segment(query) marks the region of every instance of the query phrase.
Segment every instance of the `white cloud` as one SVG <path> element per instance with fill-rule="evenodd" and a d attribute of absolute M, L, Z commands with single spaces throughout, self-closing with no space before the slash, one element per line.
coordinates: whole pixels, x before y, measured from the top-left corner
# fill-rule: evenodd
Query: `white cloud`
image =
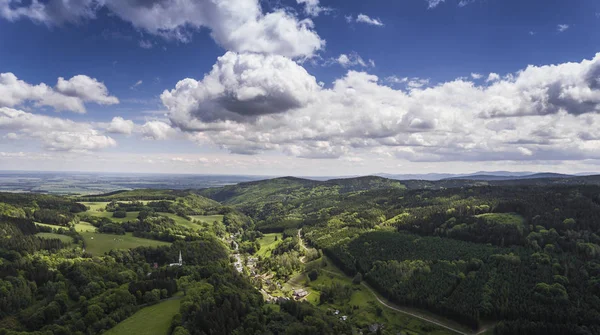
<path fill-rule="evenodd" d="M 369 25 L 382 26 L 384 25 L 382 21 L 380 19 L 376 18 L 370 18 L 370 17 L 366 15 L 361 13 L 356 18 L 356 22 L 368 24 Z"/>
<path fill-rule="evenodd" d="M 525 156 L 531 156 L 533 155 L 533 151 L 529 149 L 523 147 L 519 147 L 517 148 L 520 153 Z"/>
<path fill-rule="evenodd" d="M 320 0 L 296 0 L 298 4 L 304 4 L 304 10 L 307 15 L 315 17 L 322 13 L 327 13 L 331 11 L 331 9 L 326 7 L 322 7 L 320 4 Z"/>
<path fill-rule="evenodd" d="M 385 81 L 392 84 L 396 84 L 407 83 L 409 79 L 408 77 L 398 77 L 394 75 L 395 76 L 389 76 L 385 78 Z"/>
<path fill-rule="evenodd" d="M 296 63 L 283 57 L 252 55 L 229 53 L 219 59 L 212 72 L 199 81 L 188 79 L 180 81 L 174 89 L 163 93 L 162 98 L 173 126 L 182 129 L 197 143 L 215 145 L 234 153 L 254 154 L 266 151 L 275 151 L 298 157 L 313 158 L 330 158 L 352 156 L 367 152 L 376 152 L 385 157 L 390 156 L 416 162 L 475 161 L 542 161 L 600 159 L 600 140 L 579 134 L 594 134 L 600 121 L 600 53 L 592 60 L 548 66 L 530 66 L 512 75 L 495 75 L 493 81 L 480 86 L 464 78 L 431 86 L 426 79 L 389 77 L 385 81 L 405 84 L 409 90 L 398 90 L 379 84 L 379 78 L 364 72 L 349 71 L 345 76 L 336 80 L 331 88 L 320 87 L 314 78 Z M 256 106 L 270 106 L 269 111 Z"/>
<path fill-rule="evenodd" d="M 79 123 L 69 120 L 28 113 L 19 110 L 3 107 L 0 110 L 0 129 L 8 130 L 15 136 L 11 135 L 12 139 L 23 138 L 29 138 L 39 140 L 45 149 L 56 151 L 79 151 L 98 150 L 110 147 L 116 146 L 116 142 L 110 137 L 101 134 L 86 123 Z"/>
<path fill-rule="evenodd" d="M 144 139 L 151 140 L 165 140 L 170 138 L 174 134 L 175 130 L 168 124 L 164 122 L 160 121 L 150 121 L 146 123 L 141 127 L 141 132 Z"/>
<path fill-rule="evenodd" d="M 484 77 L 482 76 L 484 75 L 477 73 L 471 73 L 471 77 L 476 80 L 478 80 Z"/>
<path fill-rule="evenodd" d="M 229 120 L 234 121 L 252 120 L 261 115 L 270 114 L 279 114 L 295 108 L 305 106 L 314 94 L 320 88 L 314 77 L 309 75 L 307 71 L 296 63 L 285 57 L 272 55 L 266 56 L 255 54 L 238 54 L 230 52 L 220 57 L 210 73 L 206 75 L 202 81 L 187 79 L 180 81 L 173 90 L 164 92 L 161 96 L 162 101 L 171 113 L 174 124 L 183 128 L 203 128 L 205 125 L 197 125 L 193 118 L 204 122 L 223 121 Z M 188 118 L 193 115 L 192 121 Z"/>
<path fill-rule="evenodd" d="M 488 75 L 488 79 L 487 77 L 486 82 L 493 82 L 497 81 L 501 79 L 499 74 L 495 73 L 491 73 Z"/>
<path fill-rule="evenodd" d="M 11 1 L 0 0 L 0 16 L 12 21 L 25 17 L 49 25 L 60 24 L 64 22 L 75 22 L 86 19 L 93 19 L 98 10 L 106 8 L 138 29 L 148 33 L 185 42 L 190 41 L 192 34 L 202 28 L 209 28 L 213 39 L 225 49 L 240 52 L 250 52 L 278 54 L 290 57 L 311 57 L 325 45 L 325 41 L 320 38 L 313 28 L 313 23 L 310 19 L 298 20 L 295 15 L 281 8 L 265 14 L 262 10 L 258 0 L 230 0 L 224 1 L 202 0 L 178 0 L 174 1 L 152 0 L 147 1 L 131 0 L 80 0 L 76 1 L 52 0 L 45 2 L 35 0 L 27 4 L 17 4 Z M 306 5 L 314 12 L 319 4 L 313 0 L 307 0 Z"/>
<path fill-rule="evenodd" d="M 128 135 L 132 134 L 135 126 L 132 120 L 125 120 L 124 118 L 120 117 L 114 117 L 111 122 L 106 129 L 107 133 L 122 134 Z"/>
<path fill-rule="evenodd" d="M 474 0 L 461 0 L 458 4 L 459 7 L 464 7 L 476 1 Z"/>
<path fill-rule="evenodd" d="M 558 32 L 563 32 L 569 29 L 570 27 L 570 25 L 566 24 L 559 24 L 557 27 Z"/>
<path fill-rule="evenodd" d="M 332 60 L 333 62 L 338 64 L 345 68 L 358 66 L 363 67 L 374 67 L 375 65 L 374 61 L 370 59 L 366 62 L 357 52 L 353 52 L 349 54 L 340 54 L 337 58 Z"/>
<path fill-rule="evenodd" d="M 408 87 L 411 88 L 421 88 L 429 84 L 429 79 L 414 78 L 410 80 L 409 80 L 407 84 Z"/>
<path fill-rule="evenodd" d="M 0 107 L 15 107 L 29 101 L 33 102 L 38 106 L 49 106 L 58 111 L 70 111 L 78 113 L 86 113 L 85 102 L 91 102 L 104 105 L 118 104 L 119 100 L 115 97 L 109 95 L 106 86 L 97 80 L 84 75 L 77 75 L 68 80 L 59 77 L 55 88 L 50 87 L 45 84 L 32 85 L 22 80 L 20 80 L 12 73 L 0 73 Z"/>
<path fill-rule="evenodd" d="M 131 90 L 132 88 L 132 90 L 139 86 L 143 84 L 143 81 L 142 80 L 138 80 L 137 82 L 130 87 Z"/>
<path fill-rule="evenodd" d="M 442 3 L 446 1 L 444 0 L 426 0 L 426 1 L 428 4 L 428 8 L 431 9 L 435 8 Z"/>
<path fill-rule="evenodd" d="M 139 46 L 144 49 L 149 49 L 153 48 L 154 44 L 151 41 L 147 40 L 140 40 L 139 42 Z"/>

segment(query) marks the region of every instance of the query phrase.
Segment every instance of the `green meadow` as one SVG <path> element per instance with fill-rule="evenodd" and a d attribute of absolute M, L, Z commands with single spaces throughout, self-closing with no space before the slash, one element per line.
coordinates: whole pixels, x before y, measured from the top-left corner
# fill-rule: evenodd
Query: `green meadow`
<path fill-rule="evenodd" d="M 277 247 L 281 242 L 283 238 L 281 233 L 273 233 L 271 234 L 266 234 L 262 237 L 256 240 L 260 243 L 261 248 L 256 254 L 257 256 L 268 257 L 271 255 L 271 251 Z"/>
<path fill-rule="evenodd" d="M 129 249 L 144 246 L 149 247 L 170 245 L 170 243 L 166 242 L 134 237 L 131 233 L 127 233 L 124 235 L 103 234 L 91 232 L 81 232 L 86 244 L 86 251 L 90 252 L 93 255 L 101 255 L 115 249 Z"/>
<path fill-rule="evenodd" d="M 175 314 L 179 313 L 181 298 L 178 297 L 174 299 L 161 302 L 155 305 L 143 308 L 130 317 L 116 325 L 115 327 L 105 332 L 104 335 L 125 335 L 134 334 L 157 335 L 168 335 L 169 330 L 172 318 Z"/>

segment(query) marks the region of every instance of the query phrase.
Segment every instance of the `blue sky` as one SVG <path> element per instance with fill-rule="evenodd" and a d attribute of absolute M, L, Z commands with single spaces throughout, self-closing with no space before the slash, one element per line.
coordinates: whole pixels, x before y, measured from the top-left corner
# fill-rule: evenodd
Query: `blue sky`
<path fill-rule="evenodd" d="M 30 1 L 0 0 L 0 70 L 5 76 L 0 85 L 0 137 L 0 169 L 96 170 L 154 172 L 322 175 L 425 172 L 465 172 L 496 169 L 571 172 L 598 171 L 600 140 L 593 135 L 600 119 L 600 93 L 593 80 L 598 76 L 600 5 L 597 1 L 436 0 L 373 1 L 283 0 L 278 1 L 224 0 L 217 7 L 206 0 L 151 0 L 144 8 L 135 1 L 60 0 Z"/>

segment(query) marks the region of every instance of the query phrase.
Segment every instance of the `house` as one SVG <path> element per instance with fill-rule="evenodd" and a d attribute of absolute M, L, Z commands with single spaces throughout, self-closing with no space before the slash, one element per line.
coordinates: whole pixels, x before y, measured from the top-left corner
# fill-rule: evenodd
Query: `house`
<path fill-rule="evenodd" d="M 346 321 L 348 317 L 346 316 L 342 316 L 340 319 L 340 320 L 345 321 Z"/>
<path fill-rule="evenodd" d="M 177 266 L 182 266 L 183 264 L 181 250 L 179 254 L 179 259 L 178 263 L 173 263 L 169 264 L 170 267 Z"/>
<path fill-rule="evenodd" d="M 308 293 L 307 291 L 303 289 L 298 289 L 300 290 L 294 290 L 293 294 L 296 299 L 300 299 L 305 297 L 309 294 Z"/>

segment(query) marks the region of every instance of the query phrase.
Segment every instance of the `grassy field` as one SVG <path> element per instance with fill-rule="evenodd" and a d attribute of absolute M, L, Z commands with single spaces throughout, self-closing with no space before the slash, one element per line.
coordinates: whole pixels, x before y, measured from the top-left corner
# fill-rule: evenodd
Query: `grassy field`
<path fill-rule="evenodd" d="M 110 202 L 79 202 L 91 209 L 88 210 L 91 211 L 97 211 L 100 209 L 105 209 L 106 205 Z"/>
<path fill-rule="evenodd" d="M 181 298 L 177 298 L 172 300 L 168 300 L 155 305 L 143 308 L 130 317 L 118 324 L 113 328 L 104 333 L 106 335 L 136 334 L 161 335 L 167 335 L 173 316 L 179 312 Z"/>
<path fill-rule="evenodd" d="M 257 240 L 261 246 L 260 250 L 256 254 L 257 256 L 270 257 L 271 251 L 277 247 L 281 242 L 283 238 L 281 233 L 274 233 L 270 234 L 266 234 L 261 238 Z"/>
<path fill-rule="evenodd" d="M 124 235 L 103 234 L 91 232 L 83 232 L 81 233 L 86 243 L 86 251 L 87 251 L 94 255 L 101 255 L 111 250 L 118 249 L 129 249 L 144 246 L 158 246 L 169 245 L 171 243 L 159 241 L 135 237 L 131 233 L 127 233 Z"/>
<path fill-rule="evenodd" d="M 165 213 L 161 212 L 157 214 L 160 214 L 161 216 L 165 216 L 170 218 L 174 220 L 176 224 L 187 228 L 196 229 L 200 228 L 197 225 L 190 221 L 184 218 L 172 213 Z"/>
<path fill-rule="evenodd" d="M 94 232 L 96 231 L 96 227 L 87 222 L 85 222 L 81 221 L 80 223 L 76 224 L 75 225 L 75 230 L 78 232 Z M 37 222 L 34 223 L 37 225 L 48 227 L 55 229 L 63 228 L 65 229 L 69 229 L 66 227 L 56 225 L 48 224 Z"/>
<path fill-rule="evenodd" d="M 110 219 L 115 222 L 120 223 L 137 220 L 137 218 L 139 214 L 139 212 L 127 212 L 127 214 L 125 218 L 117 218 L 113 217 L 113 212 L 101 212 L 90 210 L 87 211 L 82 213 L 92 216 L 97 217 L 105 217 Z"/>
<path fill-rule="evenodd" d="M 211 224 L 215 221 L 220 222 L 224 221 L 223 220 L 223 215 L 194 215 L 190 217 L 194 220 L 204 222 Z"/>
<path fill-rule="evenodd" d="M 76 224 L 75 225 L 75 230 L 78 232 L 95 232 L 97 228 L 92 225 L 90 223 L 82 221 Z"/>
<path fill-rule="evenodd" d="M 69 236 L 59 234 L 49 233 L 37 233 L 36 236 L 47 239 L 58 239 L 62 241 L 64 243 L 69 244 L 73 242 L 73 239 Z"/>
<path fill-rule="evenodd" d="M 58 225 L 48 224 L 39 222 L 35 222 L 36 226 L 37 225 L 43 226 L 55 229 L 63 228 L 68 230 L 68 227 L 66 227 Z"/>

